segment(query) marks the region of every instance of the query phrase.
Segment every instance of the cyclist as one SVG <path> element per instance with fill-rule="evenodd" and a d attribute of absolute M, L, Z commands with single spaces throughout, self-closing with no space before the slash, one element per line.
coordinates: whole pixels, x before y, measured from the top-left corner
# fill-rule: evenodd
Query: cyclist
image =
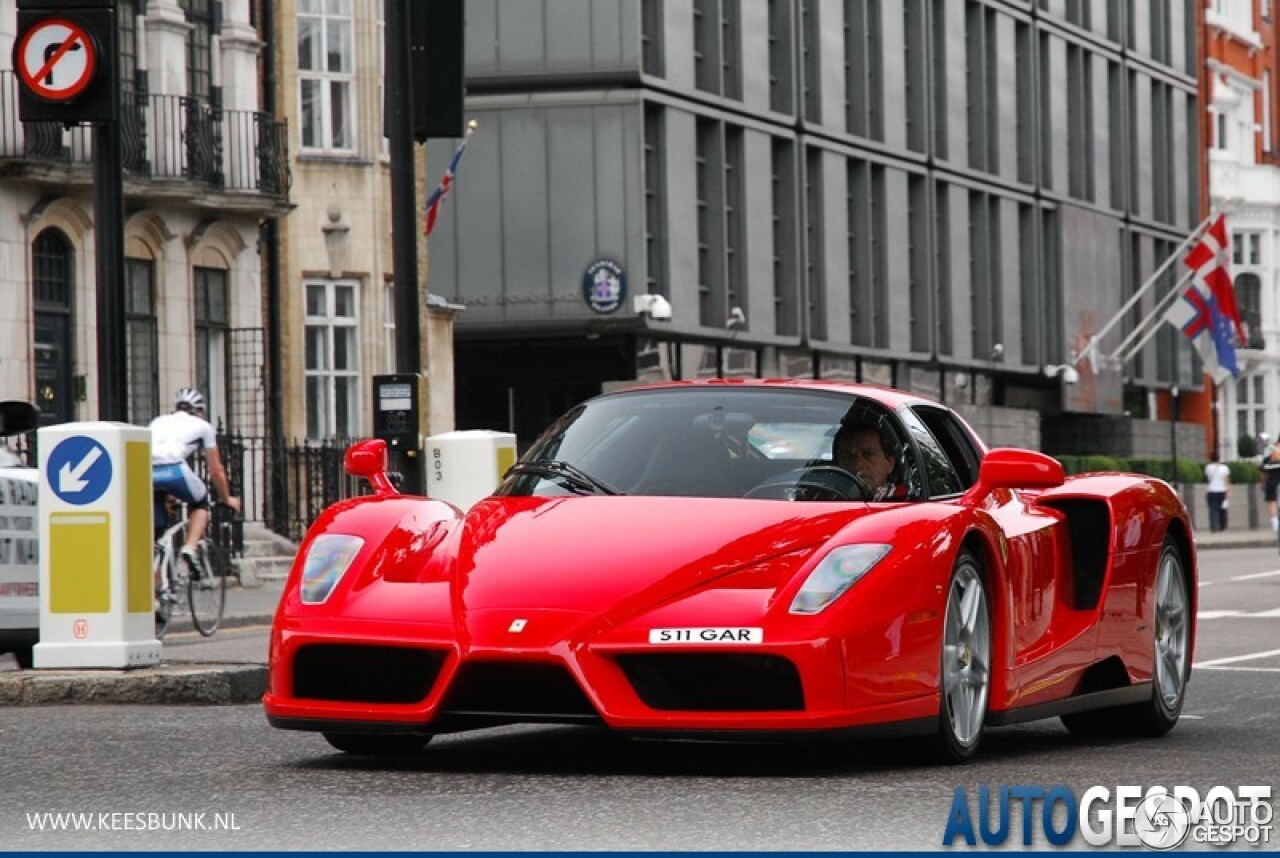
<path fill-rule="evenodd" d="M 203 447 L 210 477 L 225 505 L 238 512 L 241 499 L 232 495 L 216 443 L 215 431 L 205 417 L 203 394 L 194 388 L 184 387 L 175 392 L 173 412 L 156 417 L 150 424 L 151 438 L 153 485 L 156 493 L 167 493 L 188 505 L 188 524 L 181 554 L 195 576 L 199 574 L 196 562 L 196 547 L 206 530 L 210 514 L 208 486 L 190 469 L 187 459 L 199 447 Z M 155 514 L 157 527 L 163 526 L 163 507 L 157 504 Z"/>

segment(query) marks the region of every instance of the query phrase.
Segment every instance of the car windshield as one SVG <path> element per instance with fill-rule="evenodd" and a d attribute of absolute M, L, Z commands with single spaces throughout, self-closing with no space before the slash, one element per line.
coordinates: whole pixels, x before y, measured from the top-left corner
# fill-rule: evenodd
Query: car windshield
<path fill-rule="evenodd" d="M 497 495 L 564 495 L 609 494 L 845 501 L 889 499 L 851 466 L 837 468 L 832 447 L 839 431 L 854 419 L 875 429 L 895 451 L 903 447 L 896 419 L 879 403 L 847 394 L 781 389 L 699 387 L 624 392 L 596 398 L 570 411 L 549 427 L 509 473 Z"/>

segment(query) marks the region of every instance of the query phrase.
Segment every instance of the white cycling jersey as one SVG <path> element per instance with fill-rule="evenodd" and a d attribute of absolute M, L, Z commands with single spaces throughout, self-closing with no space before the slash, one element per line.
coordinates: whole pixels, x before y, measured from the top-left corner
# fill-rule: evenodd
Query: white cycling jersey
<path fill-rule="evenodd" d="M 217 448 L 214 428 L 205 420 L 185 411 L 176 411 L 156 418 L 149 425 L 152 434 L 151 447 L 153 465 L 164 465 L 184 463 L 191 454 L 200 446 L 207 450 Z"/>

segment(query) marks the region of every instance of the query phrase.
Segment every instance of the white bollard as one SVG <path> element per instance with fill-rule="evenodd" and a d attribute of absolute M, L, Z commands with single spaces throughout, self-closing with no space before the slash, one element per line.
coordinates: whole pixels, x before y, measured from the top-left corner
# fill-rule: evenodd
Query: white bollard
<path fill-rule="evenodd" d="M 162 646 L 155 638 L 152 573 L 152 491 L 149 429 L 117 423 L 93 422 L 62 424 L 39 429 L 40 641 L 34 648 L 35 668 L 130 668 L 159 664 Z"/>
<path fill-rule="evenodd" d="M 492 493 L 508 469 L 516 460 L 515 434 L 483 430 L 467 430 L 440 434 L 426 438 L 426 478 L 425 495 L 446 501 L 465 511 L 478 501 Z"/>

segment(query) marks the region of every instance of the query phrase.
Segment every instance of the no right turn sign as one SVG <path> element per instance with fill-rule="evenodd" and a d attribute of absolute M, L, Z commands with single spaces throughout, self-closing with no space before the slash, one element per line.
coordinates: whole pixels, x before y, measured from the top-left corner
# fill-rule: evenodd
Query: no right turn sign
<path fill-rule="evenodd" d="M 42 0 L 19 0 L 18 28 L 12 51 L 13 67 L 19 82 L 19 117 L 24 122 L 54 121 L 69 124 L 112 121 L 118 118 L 116 8 L 109 0 L 96 0 L 96 6 L 89 0 Z"/>
<path fill-rule="evenodd" d="M 75 98 L 92 82 L 97 66 L 95 45 L 87 32 L 78 24 L 64 19 L 48 18 L 31 27 L 21 38 L 15 51 L 15 66 L 25 87 L 38 97 L 51 101 L 67 101 Z"/>

